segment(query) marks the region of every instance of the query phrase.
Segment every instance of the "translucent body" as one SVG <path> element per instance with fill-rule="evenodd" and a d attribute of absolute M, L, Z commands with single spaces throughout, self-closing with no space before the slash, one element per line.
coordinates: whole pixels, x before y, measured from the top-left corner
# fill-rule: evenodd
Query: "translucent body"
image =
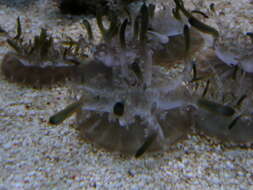
<path fill-rule="evenodd" d="M 185 54 L 184 47 L 184 36 L 181 34 L 162 33 L 154 28 L 155 35 L 148 32 L 142 34 L 140 30 L 139 36 L 136 36 L 133 30 L 134 26 L 130 24 L 126 28 L 123 34 L 119 33 L 109 39 L 105 36 L 105 40 L 94 48 L 93 59 L 97 66 L 106 68 L 87 78 L 85 74 L 94 73 L 89 71 L 88 66 L 83 65 L 83 69 L 80 75 L 83 80 L 80 84 L 74 85 L 74 91 L 77 97 L 81 97 L 83 102 L 77 113 L 78 130 L 81 136 L 86 138 L 96 145 L 111 151 L 117 151 L 126 154 L 133 154 L 155 134 L 155 139 L 147 149 L 147 151 L 155 151 L 169 149 L 170 145 L 188 134 L 191 124 L 191 114 L 188 106 L 192 99 L 186 87 L 183 82 L 184 72 L 175 77 L 167 70 L 172 64 L 176 65 L 178 60 L 184 59 Z M 198 32 L 193 31 L 192 39 L 193 45 L 190 51 L 192 54 L 202 46 L 203 42 Z M 120 115 L 114 112 L 114 106 L 119 103 L 124 107 L 124 111 L 120 111 Z M 164 43 L 157 35 L 163 35 L 171 39 Z M 142 14 L 145 8 L 141 7 Z M 168 19 L 173 19 L 168 14 Z M 140 22 L 140 25 L 145 23 Z"/>
<path fill-rule="evenodd" d="M 78 129 L 81 135 L 97 145 L 111 151 L 118 151 L 122 153 L 131 154 L 136 152 L 150 134 L 154 133 L 158 134 L 154 142 L 148 150 L 157 150 L 168 149 L 170 145 L 186 135 L 189 131 L 191 124 L 191 117 L 189 109 L 187 107 L 187 102 L 191 99 L 181 80 L 176 78 L 174 81 L 157 66 L 152 69 L 154 73 L 150 87 L 145 87 L 141 81 L 137 77 L 133 80 L 134 75 L 133 71 L 128 70 L 130 79 L 123 75 L 120 70 L 114 71 L 109 79 L 107 73 L 101 73 L 97 76 L 82 83 L 82 85 L 77 85 L 76 90 L 77 94 L 82 94 L 83 103 L 81 108 L 77 112 L 77 117 Z M 124 112 L 121 116 L 117 116 L 113 111 L 114 105 L 118 102 L 124 103 Z"/>
<path fill-rule="evenodd" d="M 221 60 L 226 64 L 232 66 L 238 66 L 244 71 L 249 73 L 253 73 L 253 45 L 251 39 L 247 35 L 237 31 L 228 31 L 224 30 L 222 35 L 217 40 L 215 46 L 215 50 L 217 57 Z"/>
<path fill-rule="evenodd" d="M 169 149 L 171 144 L 188 134 L 191 124 L 191 111 L 188 106 L 193 104 L 193 100 L 186 87 L 183 79 L 185 74 L 183 71 L 175 77 L 173 72 L 167 69 L 172 66 L 176 66 L 179 60 L 184 60 L 186 55 L 185 51 L 187 44 L 185 44 L 185 36 L 181 33 L 183 24 L 172 18 L 169 14 L 165 15 L 166 19 L 178 23 L 177 29 L 180 33 L 172 33 L 164 27 L 161 32 L 160 28 L 153 28 L 157 22 L 162 22 L 154 16 L 152 24 L 148 25 L 152 28 L 149 32 L 146 21 L 147 17 L 147 8 L 144 4 L 140 10 L 140 18 L 135 20 L 141 27 L 136 30 L 135 25 L 131 24 L 125 26 L 125 21 L 119 24 L 120 32 L 113 34 L 111 25 L 107 32 L 101 25 L 102 22 L 98 20 L 104 39 L 102 43 L 94 47 L 92 59 L 90 63 L 82 65 L 79 74 L 81 79 L 81 83 L 74 83 L 74 94 L 78 97 L 77 101 L 82 103 L 80 104 L 77 111 L 77 129 L 82 137 L 86 138 L 96 145 L 111 151 L 117 151 L 126 154 L 133 154 L 137 152 L 146 144 L 150 144 L 150 147 L 146 147 L 147 151 L 151 151 Z M 191 43 L 189 53 L 191 56 L 203 46 L 203 40 L 197 31 L 190 29 Z M 115 112 L 115 107 L 119 102 L 122 110 Z M 118 22 L 112 21 L 113 26 L 117 26 Z M 148 142 L 152 137 L 156 137 L 152 142 Z"/>
<path fill-rule="evenodd" d="M 100 114 L 95 112 L 87 111 L 83 111 L 79 110 L 77 113 L 78 130 L 80 131 L 80 135 L 94 143 L 100 147 L 104 148 L 107 150 L 120 152 L 126 154 L 135 154 L 141 145 L 145 142 L 146 136 L 146 131 L 149 125 L 144 119 L 138 118 L 135 119 L 135 122 L 127 126 L 120 126 L 119 121 L 108 121 L 109 113 L 104 113 Z M 190 115 L 187 111 L 178 109 L 173 109 L 166 112 L 158 121 L 159 125 L 160 125 L 164 135 L 164 140 L 160 137 L 156 138 L 156 139 L 149 148 L 148 151 L 156 151 L 169 149 L 171 144 L 175 143 L 180 139 L 186 136 L 187 132 L 189 132 L 189 127 L 191 124 L 191 120 Z"/>
<path fill-rule="evenodd" d="M 222 141 L 227 141 L 239 143 L 252 143 L 253 141 L 253 122 L 252 118 L 247 117 L 243 117 L 238 120 L 232 128 L 233 129 L 229 129 L 229 126 L 232 122 L 234 118 L 228 117 L 223 116 L 211 113 L 205 110 L 201 110 L 200 109 L 196 127 L 204 131 L 206 135 L 207 135 L 219 138 Z"/>
<path fill-rule="evenodd" d="M 221 62 L 217 58 L 210 61 L 211 66 L 205 74 L 209 75 L 214 77 L 209 78 L 209 86 L 205 98 L 210 101 L 217 103 L 221 105 L 228 106 L 233 109 L 234 109 L 235 113 L 226 116 L 224 111 L 218 112 L 214 110 L 218 108 L 218 109 L 222 109 L 217 107 L 214 109 L 213 107 L 201 107 L 200 105 L 195 113 L 195 117 L 196 127 L 204 132 L 204 134 L 215 137 L 224 142 L 245 143 L 253 143 L 253 128 L 252 91 L 252 85 L 253 79 L 251 74 L 247 73 L 243 73 L 239 68 L 236 70 L 232 67 L 228 66 Z"/>

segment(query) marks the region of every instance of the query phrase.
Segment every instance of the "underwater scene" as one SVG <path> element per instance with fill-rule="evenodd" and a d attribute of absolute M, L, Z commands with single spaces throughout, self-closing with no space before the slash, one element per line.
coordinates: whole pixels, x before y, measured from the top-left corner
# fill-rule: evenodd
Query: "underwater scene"
<path fill-rule="evenodd" d="M 71 0 L 0 0 L 0 84 L 1 88 L 0 99 L 0 189 L 187 189 L 249 189 L 253 184 L 253 51 L 253 1 L 249 0 L 232 1 L 202 0 Z"/>

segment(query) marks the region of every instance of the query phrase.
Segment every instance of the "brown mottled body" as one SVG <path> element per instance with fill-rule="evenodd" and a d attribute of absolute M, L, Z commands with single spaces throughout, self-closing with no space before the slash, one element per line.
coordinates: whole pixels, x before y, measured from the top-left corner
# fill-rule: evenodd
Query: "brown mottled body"
<path fill-rule="evenodd" d="M 36 87 L 40 87 L 44 85 L 51 85 L 59 82 L 64 81 L 69 78 L 69 79 L 74 77 L 77 69 L 77 65 L 65 63 L 61 63 L 50 65 L 42 66 L 39 64 L 32 64 L 24 57 L 18 56 L 17 54 L 13 53 L 7 53 L 4 57 L 2 62 L 1 67 L 2 72 L 8 80 L 23 84 L 30 85 Z"/>

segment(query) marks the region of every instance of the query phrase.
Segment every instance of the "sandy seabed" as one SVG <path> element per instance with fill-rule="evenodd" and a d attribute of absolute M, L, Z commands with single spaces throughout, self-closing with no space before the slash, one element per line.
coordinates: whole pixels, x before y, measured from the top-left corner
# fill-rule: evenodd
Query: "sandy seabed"
<path fill-rule="evenodd" d="M 137 190 L 146 189 L 241 189 L 249 190 L 253 188 L 253 150 L 249 148 L 232 147 L 226 144 L 220 144 L 212 138 L 207 138 L 196 135 L 189 135 L 186 140 L 175 145 L 170 152 L 151 154 L 146 154 L 139 159 L 125 157 L 98 149 L 91 144 L 79 140 L 77 132 L 71 126 L 75 125 L 75 120 L 73 116 L 58 127 L 48 125 L 49 116 L 66 106 L 69 102 L 68 97 L 68 86 L 57 86 L 51 89 L 36 90 L 11 83 L 6 81 L 3 76 L 0 76 L 0 190 L 31 189 L 129 189 Z M 41 27 L 48 28 L 49 32 L 58 40 L 62 35 L 77 36 L 83 32 L 78 17 L 65 18 L 59 14 L 54 4 L 47 0 L 29 1 L 24 7 L 15 5 L 6 0 L 0 0 L 0 25 L 14 36 L 16 19 L 19 15 L 27 38 L 39 33 Z M 206 6 L 211 3 L 219 4 L 224 13 L 224 22 L 228 22 L 239 30 L 246 32 L 253 29 L 253 3 L 249 0 L 231 0 L 213 1 L 209 0 L 199 5 Z M 0 61 L 8 49 L 4 38 L 0 37 Z M 192 1 L 199 6 L 196 1 L 184 0 L 188 8 L 193 7 Z M 91 22 L 95 25 L 95 19 L 89 18 Z"/>

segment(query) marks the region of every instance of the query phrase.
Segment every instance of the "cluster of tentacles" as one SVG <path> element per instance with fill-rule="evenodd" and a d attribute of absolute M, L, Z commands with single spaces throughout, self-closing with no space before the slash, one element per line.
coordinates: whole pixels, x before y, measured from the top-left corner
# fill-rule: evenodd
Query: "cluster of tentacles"
<path fill-rule="evenodd" d="M 154 4 L 140 3 L 136 6 L 134 11 L 128 10 L 125 16 L 118 17 L 112 12 L 105 17 L 110 27 L 105 27 L 103 14 L 97 13 L 97 23 L 103 38 L 99 44 L 93 46 L 91 55 L 84 59 L 74 51 L 72 46 L 67 48 L 53 42 L 52 38 L 42 29 L 40 36 L 36 36 L 33 43 L 26 44 L 20 39 L 21 32 L 19 19 L 17 37 L 7 39 L 9 44 L 17 51 L 6 54 L 2 63 L 2 71 L 7 78 L 20 82 L 31 83 L 35 81 L 41 85 L 69 77 L 73 79 L 73 90 L 77 98 L 75 102 L 50 118 L 50 124 L 59 124 L 71 115 L 76 112 L 77 129 L 83 137 L 100 146 L 111 151 L 118 151 L 125 154 L 134 154 L 137 158 L 146 151 L 166 150 L 174 143 L 188 134 L 192 125 L 210 135 L 215 136 L 223 140 L 245 143 L 253 141 L 252 100 L 252 75 L 242 67 L 232 67 L 221 58 L 225 51 L 219 51 L 219 31 L 205 24 L 195 17 L 193 12 L 187 10 L 181 0 L 175 0 L 175 7 L 167 7 L 163 6 L 159 10 Z M 204 41 L 201 33 L 206 33 L 213 36 L 214 40 L 213 48 L 206 59 L 201 61 L 199 53 L 204 45 Z M 78 42 L 80 47 L 91 45 L 93 38 L 92 29 L 88 20 L 82 20 L 90 39 Z M 35 76 L 31 73 L 40 73 Z M 247 68 L 251 68 L 248 63 Z"/>
<path fill-rule="evenodd" d="M 48 35 L 46 29 L 42 28 L 39 36 L 35 36 L 33 42 L 24 42 L 22 35 L 22 29 L 19 17 L 17 20 L 17 35 L 13 37 L 8 36 L 7 42 L 14 51 L 10 51 L 4 56 L 1 67 L 2 72 L 8 80 L 19 83 L 39 88 L 46 85 L 51 86 L 62 81 L 65 81 L 66 79 L 74 77 L 76 72 L 77 66 L 81 57 L 77 57 L 78 54 L 75 52 L 73 47 L 65 47 L 59 43 L 60 44 L 55 43 L 52 37 Z"/>

